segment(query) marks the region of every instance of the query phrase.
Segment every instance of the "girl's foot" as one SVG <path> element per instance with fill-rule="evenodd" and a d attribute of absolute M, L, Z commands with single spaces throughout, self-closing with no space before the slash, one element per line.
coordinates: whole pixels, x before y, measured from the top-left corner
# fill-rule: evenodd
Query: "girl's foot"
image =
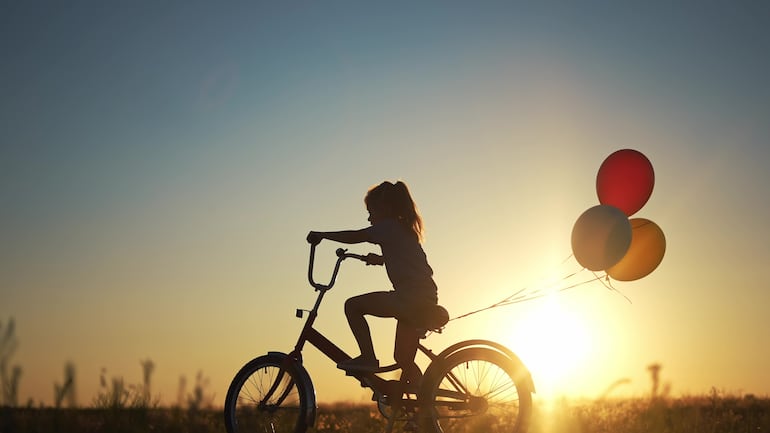
<path fill-rule="evenodd" d="M 337 364 L 337 368 L 348 371 L 356 371 L 369 372 L 377 370 L 379 367 L 379 362 L 376 358 L 366 357 L 362 355 L 357 357 Z"/>

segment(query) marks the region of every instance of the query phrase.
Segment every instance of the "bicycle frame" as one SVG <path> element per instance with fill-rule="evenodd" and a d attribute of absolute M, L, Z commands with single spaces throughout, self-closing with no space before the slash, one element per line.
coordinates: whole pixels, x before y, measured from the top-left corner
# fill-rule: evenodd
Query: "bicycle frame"
<path fill-rule="evenodd" d="M 308 311 L 308 316 L 293 351 L 288 354 L 288 358 L 302 364 L 302 353 L 305 343 L 310 343 L 330 359 L 337 364 L 351 359 L 351 357 L 313 327 L 321 303 L 326 292 L 333 287 L 342 261 L 348 258 L 354 258 L 364 261 L 365 257 L 357 254 L 347 253 L 345 249 L 339 248 L 336 252 L 338 257 L 329 284 L 322 284 L 315 282 L 313 275 L 314 260 L 316 244 L 311 244 L 308 272 L 308 279 L 311 285 L 319 293 L 312 309 Z M 400 368 L 397 363 L 382 367 L 372 372 L 347 372 L 346 374 L 360 380 L 360 384 L 384 395 L 392 395 L 395 385 L 400 382 L 380 378 L 377 374 L 396 370 Z M 418 350 L 427 356 L 432 361 L 438 357 L 433 352 L 422 344 L 418 342 Z M 301 317 L 301 313 L 307 310 L 297 310 L 297 317 Z"/>
<path fill-rule="evenodd" d="M 336 250 L 337 259 L 329 283 L 325 285 L 315 282 L 313 275 L 314 261 L 316 244 L 311 244 L 308 272 L 308 281 L 319 293 L 313 308 L 309 312 L 309 316 L 304 325 L 293 351 L 288 354 L 288 358 L 302 364 L 302 352 L 304 345 L 308 342 L 337 364 L 352 358 L 313 327 L 319 307 L 326 292 L 333 287 L 342 262 L 348 258 L 355 258 L 362 261 L 366 260 L 365 256 L 349 253 L 341 247 Z M 452 353 L 470 347 L 486 347 L 491 348 L 504 354 L 524 372 L 523 379 L 525 384 L 534 392 L 535 388 L 530 374 L 518 357 L 509 349 L 499 343 L 482 339 L 473 339 L 459 342 L 454 344 L 437 354 L 418 341 L 417 350 L 423 353 L 431 362 L 448 357 Z M 394 388 L 399 382 L 381 378 L 376 374 L 399 370 L 398 364 L 392 364 L 367 373 L 355 372 L 347 372 L 347 376 L 352 376 L 358 379 L 362 386 L 370 388 L 374 391 L 389 396 L 397 395 L 401 397 L 400 388 Z M 458 379 L 450 374 L 448 378 L 457 391 L 444 390 L 444 396 L 461 399 L 468 392 Z M 401 399 L 407 407 L 412 406 L 415 400 Z M 301 317 L 302 310 L 298 310 L 297 316 Z"/>

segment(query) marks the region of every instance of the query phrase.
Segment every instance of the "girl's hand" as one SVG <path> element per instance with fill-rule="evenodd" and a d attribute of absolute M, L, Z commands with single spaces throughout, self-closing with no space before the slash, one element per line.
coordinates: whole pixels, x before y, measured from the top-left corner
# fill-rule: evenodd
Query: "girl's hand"
<path fill-rule="evenodd" d="M 318 232 L 311 231 L 307 236 L 307 241 L 311 244 L 316 245 L 320 243 L 323 239 L 322 233 Z"/>
<path fill-rule="evenodd" d="M 381 256 L 373 253 L 369 253 L 366 257 L 366 264 L 369 265 L 383 265 L 384 263 L 384 257 Z"/>

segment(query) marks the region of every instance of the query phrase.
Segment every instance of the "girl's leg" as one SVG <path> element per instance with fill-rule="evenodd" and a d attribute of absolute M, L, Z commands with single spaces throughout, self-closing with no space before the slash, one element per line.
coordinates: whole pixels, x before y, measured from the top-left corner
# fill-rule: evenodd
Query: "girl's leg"
<path fill-rule="evenodd" d="M 399 320 L 397 325 L 395 341 L 394 358 L 401 368 L 402 372 L 401 377 L 402 384 L 407 385 L 418 386 L 422 375 L 421 371 L 414 361 L 416 355 L 419 339 L 419 335 L 414 327 L 404 323 L 403 321 Z"/>
<path fill-rule="evenodd" d="M 356 296 L 348 299 L 345 303 L 345 312 L 349 325 L 361 351 L 362 358 L 371 359 L 376 359 L 369 328 L 364 316 L 369 315 L 380 317 L 396 317 L 399 306 L 393 292 L 373 292 Z"/>

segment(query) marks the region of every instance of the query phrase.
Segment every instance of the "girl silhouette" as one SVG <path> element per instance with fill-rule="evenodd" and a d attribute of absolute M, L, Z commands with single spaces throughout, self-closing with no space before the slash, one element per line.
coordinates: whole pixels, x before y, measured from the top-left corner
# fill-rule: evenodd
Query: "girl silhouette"
<path fill-rule="evenodd" d="M 386 181 L 368 190 L 364 201 L 369 214 L 370 226 L 364 229 L 329 232 L 310 231 L 307 238 L 308 242 L 316 244 L 325 239 L 348 244 L 368 242 L 381 246 L 382 255 L 371 253 L 366 256 L 366 265 L 384 265 L 394 290 L 373 292 L 351 297 L 345 303 L 345 315 L 361 352 L 360 356 L 338 364 L 338 368 L 348 371 L 374 371 L 379 367 L 365 315 L 387 318 L 398 318 L 395 340 L 394 359 L 402 368 L 402 384 L 417 386 L 421 373 L 414 361 L 419 335 L 414 324 L 425 310 L 437 304 L 437 287 L 432 277 L 433 273 L 421 244 L 423 232 L 423 222 L 406 184 L 400 181 L 393 183 Z"/>

